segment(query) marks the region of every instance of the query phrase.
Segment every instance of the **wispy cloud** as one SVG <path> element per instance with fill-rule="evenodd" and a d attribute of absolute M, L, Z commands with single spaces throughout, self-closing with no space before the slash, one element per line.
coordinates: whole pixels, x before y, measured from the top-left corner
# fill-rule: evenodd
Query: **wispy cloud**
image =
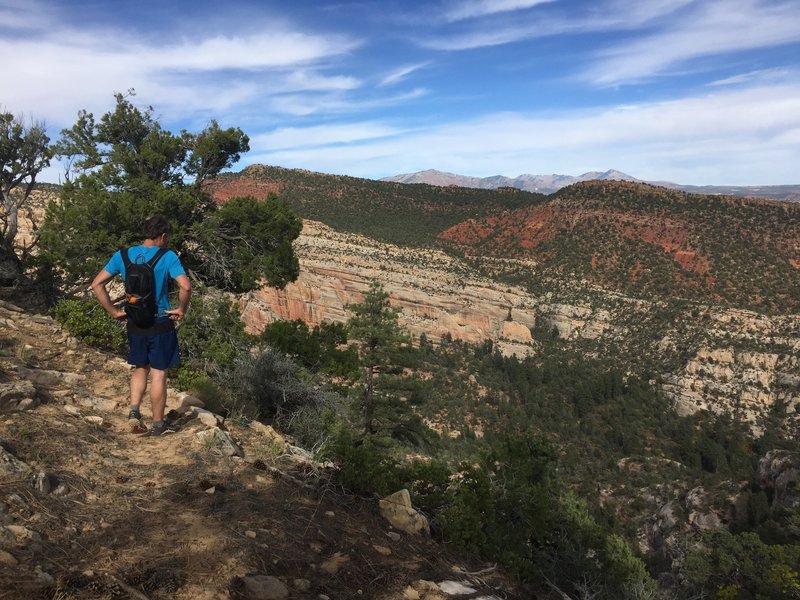
<path fill-rule="evenodd" d="M 529 15 L 525 18 L 508 18 L 488 28 L 481 24 L 453 31 L 443 30 L 417 40 L 423 47 L 449 51 L 471 50 L 563 35 L 583 36 L 624 31 L 626 41 L 599 49 L 589 60 L 590 64 L 580 75 L 583 80 L 601 86 L 635 83 L 646 79 L 675 73 L 708 69 L 708 64 L 699 64 L 697 60 L 724 56 L 732 53 L 779 46 L 800 41 L 800 7 L 796 0 L 775 3 L 762 0 L 646 0 L 632 4 L 623 0 L 610 0 L 593 4 L 579 14 L 565 13 L 557 3 L 544 14 Z M 461 14 L 475 16 L 501 13 L 503 8 L 520 7 L 539 3 L 510 1 L 493 3 L 478 2 L 465 4 Z"/>
<path fill-rule="evenodd" d="M 774 46 L 800 41 L 800 9 L 797 2 L 769 4 L 755 0 L 699 2 L 693 11 L 680 13 L 680 18 L 663 25 L 657 32 L 645 34 L 630 42 L 623 43 L 598 53 L 596 62 L 585 72 L 585 77 L 595 84 L 606 85 L 634 82 L 666 73 L 673 69 L 702 69 L 689 63 L 693 59 Z"/>
<path fill-rule="evenodd" d="M 271 132 L 259 134 L 251 137 L 252 146 L 266 148 L 272 151 L 283 149 L 290 149 L 295 150 L 299 148 L 334 146 L 357 143 L 396 136 L 407 132 L 407 130 L 398 129 L 380 122 L 359 122 L 307 127 L 287 127 L 279 128 Z"/>
<path fill-rule="evenodd" d="M 406 92 L 390 96 L 384 96 L 362 99 L 355 99 L 337 94 L 326 94 L 282 95 L 268 99 L 268 103 L 275 112 L 298 116 L 342 114 L 389 107 L 396 106 L 421 97 L 427 94 L 427 90 L 423 88 L 416 88 Z"/>
<path fill-rule="evenodd" d="M 105 29 L 86 31 L 57 29 L 30 39 L 0 38 L 0 55 L 11 58 L 4 63 L 4 76 L 21 84 L 4 88 L 4 102 L 13 107 L 24 107 L 33 112 L 47 115 L 62 123 L 72 119 L 79 108 L 97 106 L 98 97 L 113 103 L 112 93 L 134 88 L 153 105 L 172 106 L 181 98 L 184 110 L 203 105 L 207 110 L 228 108 L 238 103 L 251 101 L 258 95 L 305 91 L 351 90 L 361 84 L 352 76 L 323 74 L 318 70 L 334 59 L 353 51 L 361 43 L 356 39 L 341 35 L 312 35 L 291 30 L 271 30 L 248 36 L 216 36 L 163 44 L 157 47 L 131 34 Z M 31 84 L 45 68 L 47 73 L 47 86 Z M 224 77 L 216 80 L 212 75 L 223 73 Z"/>
<path fill-rule="evenodd" d="M 622 0 L 607 0 L 590 4 L 577 14 L 570 12 L 561 4 L 547 2 L 525 3 L 532 5 L 548 5 L 546 11 L 524 15 L 508 15 L 501 20 L 494 20 L 490 28 L 480 21 L 473 25 L 452 31 L 447 29 L 417 40 L 422 46 L 440 50 L 469 50 L 567 34 L 574 35 L 624 31 L 633 31 L 644 26 L 649 26 L 678 12 L 697 0 L 643 0 L 633 3 Z M 502 16 L 501 11 L 495 11 L 498 15 Z"/>
<path fill-rule="evenodd" d="M 680 183 L 704 183 L 721 180 L 731 184 L 784 183 L 798 179 L 793 166 L 800 160 L 800 147 L 795 143 L 800 131 L 800 85 L 786 85 L 750 89 L 640 105 L 623 105 L 607 109 L 576 111 L 542 117 L 512 113 L 501 113 L 425 129 L 390 130 L 389 137 L 355 137 L 345 146 L 311 145 L 302 140 L 326 134 L 317 127 L 305 137 L 302 129 L 293 129 L 280 149 L 256 155 L 258 161 L 289 166 L 315 165 L 318 170 L 372 177 L 376 172 L 388 175 L 431 168 L 473 175 L 482 175 L 560 172 L 571 174 L 592 170 L 617 168 L 644 179 L 664 179 L 667 172 Z M 772 173 L 770 181 L 753 181 L 753 173 Z M 776 172 L 775 164 L 785 165 Z"/>
<path fill-rule="evenodd" d="M 426 67 L 431 63 L 426 62 L 403 66 L 391 72 L 382 79 L 379 84 L 381 86 L 387 86 L 396 84 L 404 80 L 410 74 Z"/>
<path fill-rule="evenodd" d="M 800 70 L 796 69 L 780 68 L 773 68 L 769 69 L 763 69 L 739 74 L 710 82 L 709 86 L 727 86 L 748 84 L 752 84 L 756 83 L 761 84 L 779 81 L 796 81 L 800 80 Z"/>
<path fill-rule="evenodd" d="M 417 41 L 421 46 L 436 50 L 459 51 L 503 45 L 537 37 L 542 37 L 562 32 L 550 30 L 546 32 L 537 27 L 512 25 L 491 30 L 477 29 L 454 35 L 434 35 Z"/>
<path fill-rule="evenodd" d="M 458 2 L 445 12 L 445 19 L 451 22 L 509 12 L 531 8 L 541 4 L 552 2 L 555 0 L 469 0 Z"/>
<path fill-rule="evenodd" d="M 0 0 L 0 25 L 10 31 L 15 31 L 18 33 L 28 33 L 34 31 L 42 31 L 55 24 L 51 22 L 48 11 L 45 5 L 38 0 Z"/>
<path fill-rule="evenodd" d="M 205 70 L 232 69 L 257 69 L 295 65 L 306 63 L 345 53 L 354 49 L 359 43 L 341 36 L 316 36 L 290 31 L 271 31 L 256 35 L 239 37 L 216 37 L 204 39 L 199 42 L 187 42 L 174 46 L 166 46 L 150 51 L 144 47 L 132 50 L 138 56 L 144 56 L 151 68 L 162 68 Z"/>

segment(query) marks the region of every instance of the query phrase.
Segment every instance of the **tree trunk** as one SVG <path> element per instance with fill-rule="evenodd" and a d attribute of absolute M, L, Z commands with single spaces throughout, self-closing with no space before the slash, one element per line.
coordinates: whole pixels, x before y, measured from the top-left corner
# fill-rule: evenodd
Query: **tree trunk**
<path fill-rule="evenodd" d="M 373 364 L 367 367 L 367 378 L 365 392 L 364 421 L 365 433 L 374 433 L 372 421 L 373 420 L 374 410 L 373 385 L 375 368 Z"/>
<path fill-rule="evenodd" d="M 5 213 L 5 225 L 3 233 L 3 245 L 6 249 L 10 249 L 13 253 L 14 241 L 18 231 L 18 211 L 19 207 L 15 201 L 11 198 L 10 191 L 2 190 L 2 199 L 3 209 Z"/>
<path fill-rule="evenodd" d="M 10 286 L 16 284 L 20 279 L 22 272 L 22 264 L 16 255 L 13 250 L 13 245 L 9 246 L 6 242 L 5 237 L 0 240 L 0 286 Z"/>

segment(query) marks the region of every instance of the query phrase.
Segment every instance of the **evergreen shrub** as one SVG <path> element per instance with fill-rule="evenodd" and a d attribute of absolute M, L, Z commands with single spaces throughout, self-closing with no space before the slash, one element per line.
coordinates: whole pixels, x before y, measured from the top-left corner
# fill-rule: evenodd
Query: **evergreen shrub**
<path fill-rule="evenodd" d="M 57 303 L 53 310 L 54 317 L 75 337 L 92 346 L 115 352 L 121 352 L 126 345 L 127 339 L 125 329 L 121 322 L 114 319 L 94 300 L 66 299 Z"/>

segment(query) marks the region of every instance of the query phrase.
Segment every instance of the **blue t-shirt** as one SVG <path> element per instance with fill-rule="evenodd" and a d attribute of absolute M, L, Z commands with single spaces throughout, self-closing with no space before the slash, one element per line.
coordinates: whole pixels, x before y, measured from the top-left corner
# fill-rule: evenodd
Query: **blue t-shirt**
<path fill-rule="evenodd" d="M 169 290 L 168 283 L 170 278 L 175 279 L 181 275 L 185 275 L 185 271 L 176 253 L 169 249 L 155 265 L 154 274 L 158 314 L 163 315 L 165 311 L 170 309 L 168 294 Z M 146 262 L 155 255 L 159 248 L 155 246 L 145 246 L 141 245 L 128 248 L 128 256 L 131 262 Z M 119 250 L 111 258 L 104 268 L 110 274 L 114 276 L 120 274 L 124 281 L 126 276 L 123 261 Z"/>

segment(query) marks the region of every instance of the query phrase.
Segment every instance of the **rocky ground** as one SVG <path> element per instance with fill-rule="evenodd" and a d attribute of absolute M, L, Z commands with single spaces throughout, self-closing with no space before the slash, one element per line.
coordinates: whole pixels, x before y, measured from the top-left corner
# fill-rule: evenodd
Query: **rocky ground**
<path fill-rule="evenodd" d="M 535 595 L 518 590 L 493 566 L 460 560 L 429 536 L 404 533 L 381 516 L 378 499 L 348 496 L 336 485 L 330 469 L 319 464 L 264 424 L 241 425 L 187 406 L 184 396 L 170 389 L 167 408 L 182 427 L 177 433 L 157 439 L 129 433 L 126 409 L 129 368 L 122 358 L 87 348 L 68 334 L 46 314 L 26 311 L 27 301 L 5 293 L 0 301 L 0 599 L 45 598 L 49 599 L 106 598 L 209 600 L 228 598 L 351 599 L 531 598 Z"/>

